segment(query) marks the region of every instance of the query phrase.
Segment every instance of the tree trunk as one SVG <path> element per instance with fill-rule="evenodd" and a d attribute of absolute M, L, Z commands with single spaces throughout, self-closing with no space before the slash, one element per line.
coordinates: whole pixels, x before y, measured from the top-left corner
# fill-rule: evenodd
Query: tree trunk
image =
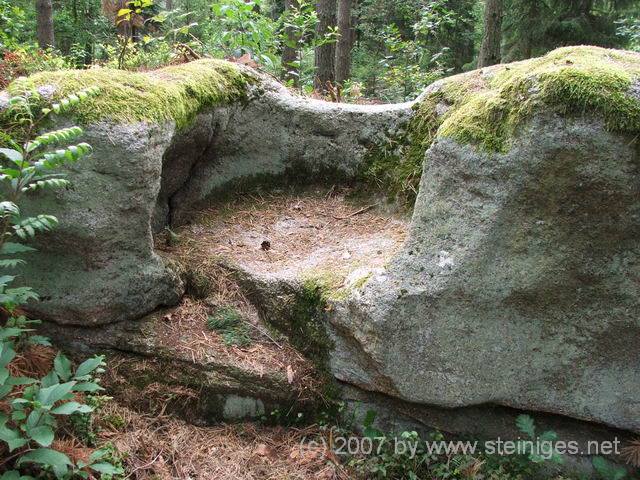
<path fill-rule="evenodd" d="M 329 91 L 329 87 L 334 83 L 335 79 L 334 75 L 335 43 L 331 42 L 320 46 L 315 49 L 315 60 L 316 74 L 314 80 L 314 87 L 316 91 L 325 94 Z M 317 27 L 317 35 L 321 38 L 328 32 L 330 27 L 336 26 L 336 0 L 317 0 L 316 7 L 319 21 Z"/>
<path fill-rule="evenodd" d="M 484 31 L 482 43 L 479 54 L 478 61 L 478 68 L 484 67 L 500 63 L 501 59 L 501 36 L 503 5 L 503 0 L 486 0 L 484 18 Z"/>
<path fill-rule="evenodd" d="M 52 0 L 36 0 L 37 28 L 37 39 L 40 48 L 44 49 L 55 46 L 54 30 L 53 25 L 53 11 Z"/>
<path fill-rule="evenodd" d="M 533 53 L 533 48 L 535 39 L 534 34 L 535 30 L 532 28 L 526 28 L 526 25 L 521 35 L 520 42 L 521 40 L 521 58 L 528 59 L 532 57 Z M 527 4 L 525 21 L 534 22 L 540 22 L 540 8 L 538 0 L 529 0 Z"/>
<path fill-rule="evenodd" d="M 293 80 L 294 86 L 298 86 L 299 74 L 299 68 L 295 63 L 298 59 L 298 50 L 297 45 L 298 39 L 295 30 L 289 27 L 285 29 L 285 34 L 288 40 L 292 44 L 296 44 L 296 46 L 284 45 L 282 56 L 282 77 L 284 81 Z M 285 14 L 298 4 L 297 0 L 285 0 Z"/>
<path fill-rule="evenodd" d="M 341 85 L 349 78 L 351 65 L 351 50 L 353 45 L 352 18 L 351 14 L 352 10 L 352 0 L 337 0 L 338 7 L 337 12 L 337 22 L 339 34 L 340 35 L 336 44 L 335 71 L 335 78 L 336 84 Z"/>
<path fill-rule="evenodd" d="M 173 0 L 165 0 L 165 10 L 169 11 L 173 10 Z"/>
<path fill-rule="evenodd" d="M 541 11 L 540 0 L 521 0 L 514 4 L 513 8 L 518 12 L 519 16 L 516 25 L 516 32 L 518 32 L 517 55 L 516 59 L 520 60 L 533 57 L 533 48 L 536 42 L 536 36 L 539 30 L 538 26 L 542 20 L 540 17 Z"/>

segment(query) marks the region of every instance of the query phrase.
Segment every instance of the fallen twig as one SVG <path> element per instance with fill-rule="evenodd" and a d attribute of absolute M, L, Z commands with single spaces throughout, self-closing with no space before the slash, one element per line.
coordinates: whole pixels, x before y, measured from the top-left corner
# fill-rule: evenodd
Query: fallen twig
<path fill-rule="evenodd" d="M 334 219 L 339 220 L 344 220 L 363 213 L 377 206 L 378 204 L 379 203 L 375 203 L 364 207 L 346 216 L 341 217 L 333 216 Z"/>

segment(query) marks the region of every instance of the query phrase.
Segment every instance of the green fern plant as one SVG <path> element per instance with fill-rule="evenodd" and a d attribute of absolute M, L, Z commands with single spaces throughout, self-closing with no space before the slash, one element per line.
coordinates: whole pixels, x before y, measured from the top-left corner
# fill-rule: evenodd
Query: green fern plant
<path fill-rule="evenodd" d="M 606 480 L 624 480 L 627 476 L 627 471 L 622 467 L 616 466 L 608 461 L 602 457 L 597 456 L 592 459 L 592 464 L 597 475 L 599 479 Z"/>
<path fill-rule="evenodd" d="M 23 86 L 22 90 L 9 98 L 8 107 L 1 117 L 8 131 L 19 132 L 15 138 L 10 137 L 4 138 L 5 148 L 0 148 L 0 182 L 3 186 L 0 207 L 0 256 L 11 255 L 33 251 L 31 247 L 8 241 L 14 236 L 22 240 L 32 239 L 37 233 L 48 231 L 54 228 L 58 222 L 54 216 L 44 214 L 23 218 L 18 203 L 24 195 L 43 189 L 57 189 L 67 187 L 69 183 L 62 174 L 55 170 L 66 164 L 73 163 L 90 154 L 92 150 L 88 143 L 69 144 L 83 133 L 82 128 L 75 126 L 42 133 L 37 132 L 52 113 L 63 113 L 90 96 L 97 95 L 100 91 L 94 86 L 68 96 L 46 108 L 38 108 L 41 99 L 37 91 L 25 81 L 16 83 Z M 0 268 L 11 268 L 25 262 L 21 259 L 11 258 L 0 258 Z M 0 284 L 6 286 L 14 278 L 4 278 L 5 282 Z"/>
<path fill-rule="evenodd" d="M 30 473 L 42 478 L 72 479 L 100 475 L 114 476 L 122 473 L 122 469 L 113 463 L 111 452 L 97 450 L 91 454 L 88 462 L 72 462 L 67 455 L 53 448 L 61 419 L 90 413 L 95 409 L 81 399 L 102 390 L 96 375 L 102 372 L 105 364 L 103 355 L 90 358 L 73 370 L 71 362 L 61 353 L 56 356 L 52 370 L 42 378 L 15 376 L 12 372 L 11 363 L 25 346 L 36 344 L 50 346 L 49 339 L 33 334 L 33 326 L 39 322 L 19 314 L 17 308 L 30 300 L 37 300 L 37 294 L 29 287 L 10 287 L 16 275 L 0 275 L 0 305 L 9 318 L 0 329 L 0 404 L 0 451 L 9 455 L 0 465 L 0 480 L 24 480 L 33 478 Z M 91 153 L 91 147 L 85 143 L 71 144 L 83 133 L 81 128 L 75 126 L 41 133 L 42 126 L 52 114 L 63 113 L 90 96 L 98 94 L 98 88 L 89 88 L 68 96 L 47 107 L 41 107 L 42 99 L 25 79 L 16 84 L 22 86 L 22 91 L 13 91 L 6 110 L 0 114 L 2 123 L 8 133 L 2 136 L 3 147 L 0 151 L 0 270 L 13 269 L 25 262 L 17 256 L 35 250 L 20 242 L 32 239 L 36 234 L 54 229 L 58 222 L 54 216 L 45 214 L 23 217 L 18 204 L 24 196 L 43 189 L 60 189 L 70 184 L 57 170 L 61 166 L 78 161 Z"/>
<path fill-rule="evenodd" d="M 523 414 L 516 417 L 516 425 L 520 431 L 528 437 L 532 441 L 544 445 L 553 445 L 558 439 L 556 432 L 552 431 L 545 431 L 537 435 L 535 423 L 532 417 Z M 528 459 L 535 464 L 542 464 L 548 460 L 554 463 L 559 464 L 565 463 L 563 457 L 552 447 L 550 452 L 540 452 L 531 442 L 521 441 L 521 451 L 525 451 Z"/>

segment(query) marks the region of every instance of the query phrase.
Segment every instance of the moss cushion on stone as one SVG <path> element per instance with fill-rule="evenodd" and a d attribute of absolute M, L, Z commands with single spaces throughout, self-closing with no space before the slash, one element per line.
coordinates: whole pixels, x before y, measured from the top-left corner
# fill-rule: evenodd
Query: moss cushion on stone
<path fill-rule="evenodd" d="M 463 144 L 473 144 L 486 151 L 505 152 L 509 150 L 511 141 L 521 125 L 535 114 L 547 112 L 568 116 L 589 115 L 603 120 L 609 130 L 634 136 L 640 133 L 640 54 L 631 52 L 594 47 L 578 46 L 557 49 L 542 57 L 509 64 L 499 65 L 446 78 L 430 86 L 414 106 L 415 114 L 404 137 L 399 139 L 397 144 L 374 152 L 367 173 L 389 186 L 397 193 L 415 188 L 420 177 L 425 152 L 437 138 L 452 138 Z"/>
<path fill-rule="evenodd" d="M 42 72 L 29 77 L 28 81 L 39 87 L 50 85 L 55 87 L 54 100 L 90 86 L 99 86 L 101 95 L 79 105 L 74 112 L 80 122 L 85 124 L 103 120 L 109 120 L 121 123 L 131 123 L 140 121 L 161 122 L 174 120 L 178 126 L 185 126 L 199 111 L 208 106 L 222 104 L 240 100 L 246 97 L 248 85 L 256 80 L 245 70 L 232 63 L 219 60 L 205 59 L 181 65 L 167 67 L 159 70 L 147 72 L 133 72 L 103 68 L 97 68 L 86 70 L 66 70 L 51 72 Z M 9 91 L 20 86 L 24 79 L 18 79 L 9 86 Z"/>

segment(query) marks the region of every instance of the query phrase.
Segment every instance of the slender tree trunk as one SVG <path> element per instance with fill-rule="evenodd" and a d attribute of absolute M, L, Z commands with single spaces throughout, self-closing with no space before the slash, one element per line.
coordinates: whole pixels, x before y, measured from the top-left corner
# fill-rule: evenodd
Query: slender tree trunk
<path fill-rule="evenodd" d="M 298 53 L 296 33 L 292 28 L 289 27 L 285 29 L 285 34 L 291 45 L 284 45 L 282 56 L 282 78 L 285 80 L 293 80 L 294 86 L 298 86 L 299 74 L 299 69 L 295 62 L 298 60 Z M 297 0 L 285 0 L 285 14 L 298 4 Z M 292 46 L 294 44 L 297 46 Z"/>
<path fill-rule="evenodd" d="M 165 8 L 168 12 L 169 11 L 173 10 L 173 0 L 165 0 Z"/>
<path fill-rule="evenodd" d="M 36 0 L 37 28 L 37 36 L 39 47 L 43 49 L 55 46 L 54 30 L 53 25 L 53 11 L 52 0 Z"/>
<path fill-rule="evenodd" d="M 531 58 L 533 54 L 534 38 L 534 28 L 526 28 L 525 22 L 540 22 L 540 6 L 538 0 L 529 0 L 526 4 L 525 14 L 523 24 L 522 33 L 520 37 L 520 42 L 521 58 L 526 59 Z"/>
<path fill-rule="evenodd" d="M 484 67 L 500 63 L 501 59 L 501 37 L 503 6 L 503 0 L 486 0 L 484 18 L 484 31 L 482 43 L 479 54 L 478 61 L 478 68 Z"/>
<path fill-rule="evenodd" d="M 351 65 L 351 51 L 353 43 L 352 20 L 352 0 L 337 0 L 338 9 L 337 10 L 337 22 L 339 34 L 340 35 L 336 44 L 335 71 L 335 78 L 336 84 L 341 85 L 349 78 Z"/>
<path fill-rule="evenodd" d="M 334 74 L 335 48 L 335 43 L 331 42 L 320 46 L 315 49 L 315 60 L 316 74 L 314 80 L 314 88 L 319 92 L 324 94 L 328 92 L 330 85 L 334 83 L 335 79 Z M 319 21 L 317 28 L 317 33 L 319 37 L 323 37 L 328 32 L 330 27 L 336 26 L 336 0 L 317 0 L 316 7 Z"/>

